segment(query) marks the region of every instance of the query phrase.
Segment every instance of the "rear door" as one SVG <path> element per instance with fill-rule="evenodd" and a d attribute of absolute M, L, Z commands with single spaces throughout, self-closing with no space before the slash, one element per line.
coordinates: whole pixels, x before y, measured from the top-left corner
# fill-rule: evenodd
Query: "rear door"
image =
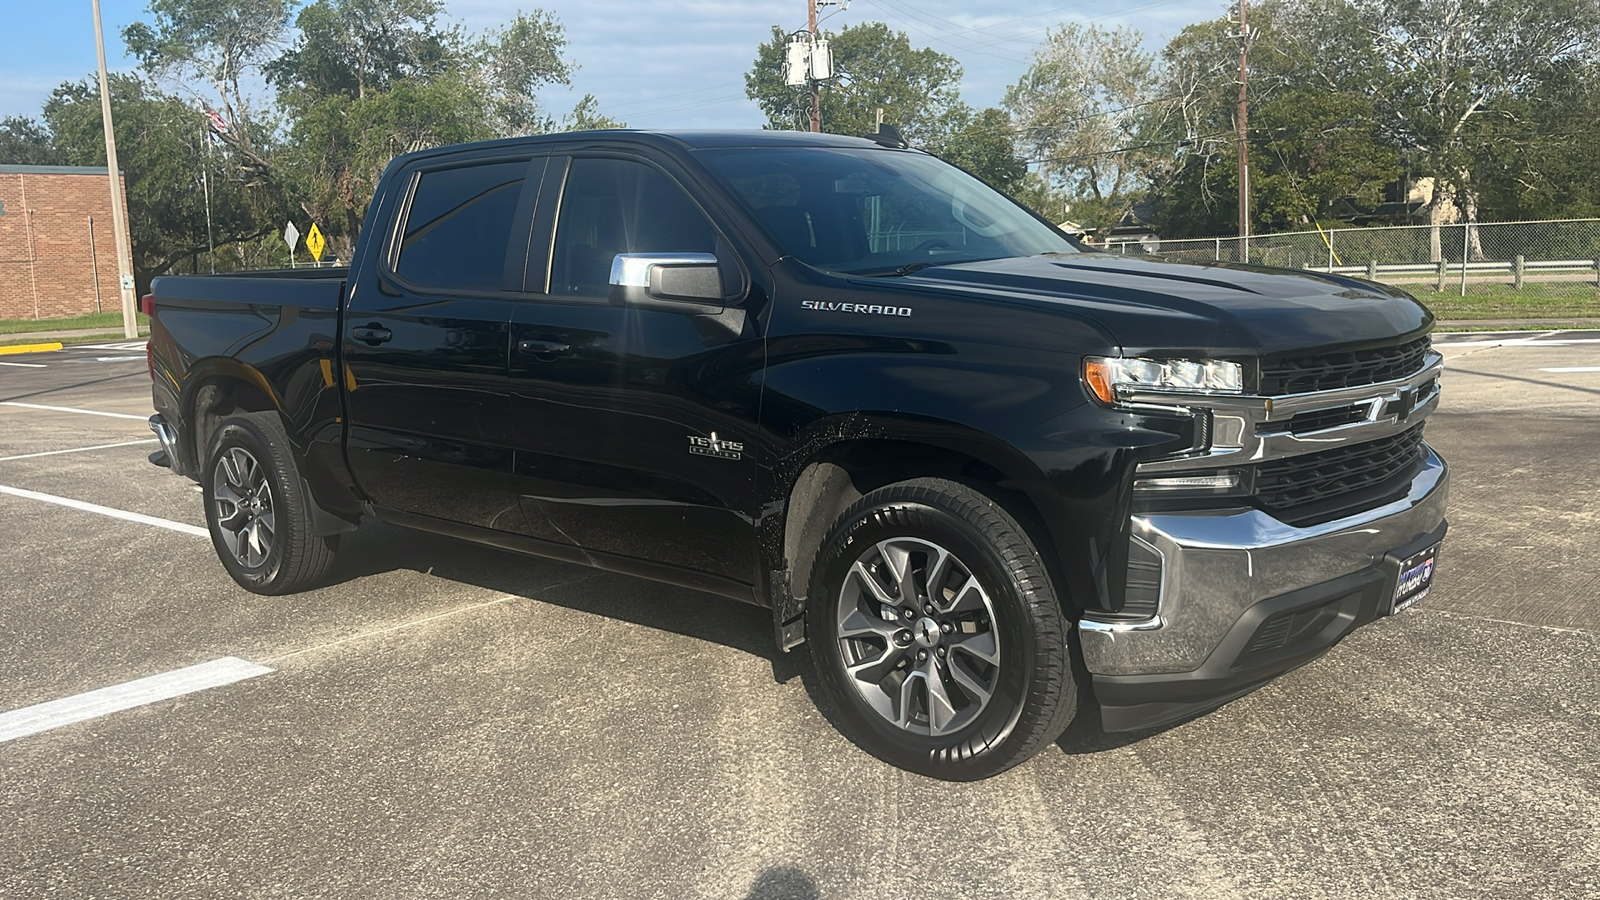
<path fill-rule="evenodd" d="M 515 476 L 532 534 L 607 554 L 709 575 L 742 585 L 754 582 L 754 460 L 762 346 L 755 322 L 742 307 L 748 279 L 724 233 L 668 170 L 638 157 L 595 153 L 553 158 L 545 176 L 529 267 L 528 292 L 513 313 L 510 375 L 514 394 Z M 714 254 L 721 265 L 727 300 L 721 308 L 623 305 L 608 283 L 618 253 Z"/>
<path fill-rule="evenodd" d="M 483 527 L 522 531 L 523 519 L 509 480 L 512 460 L 509 436 L 508 359 L 514 293 L 522 287 L 533 209 L 544 160 L 522 156 L 421 163 L 401 176 L 407 186 L 398 206 L 394 231 L 378 255 L 375 280 L 365 280 L 350 298 L 343 344 L 349 419 L 347 454 L 353 475 L 366 495 L 379 506 Z"/>

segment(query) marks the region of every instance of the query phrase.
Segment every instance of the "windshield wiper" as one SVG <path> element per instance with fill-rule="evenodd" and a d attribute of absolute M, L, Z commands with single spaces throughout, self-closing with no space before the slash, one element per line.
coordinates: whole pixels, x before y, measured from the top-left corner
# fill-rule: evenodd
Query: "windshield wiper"
<path fill-rule="evenodd" d="M 863 271 L 848 273 L 854 275 L 864 277 L 896 277 L 908 275 L 927 267 L 945 264 L 930 262 L 911 262 L 890 270 Z"/>
<path fill-rule="evenodd" d="M 891 270 L 864 271 L 848 273 L 853 275 L 867 277 L 896 277 L 905 276 L 929 267 L 947 266 L 986 261 L 997 257 L 978 257 L 976 258 L 910 262 Z"/>

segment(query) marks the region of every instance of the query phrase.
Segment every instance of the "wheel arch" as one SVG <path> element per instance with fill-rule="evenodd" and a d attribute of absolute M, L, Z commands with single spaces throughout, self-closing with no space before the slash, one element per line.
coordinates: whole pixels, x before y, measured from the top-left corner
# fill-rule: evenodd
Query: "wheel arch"
<path fill-rule="evenodd" d="M 180 446 L 186 473 L 200 481 L 206 454 L 216 430 L 227 417 L 241 413 L 275 413 L 288 438 L 294 463 L 308 495 L 315 534 L 326 536 L 351 531 L 359 520 L 360 510 L 340 487 L 342 479 L 308 453 L 279 392 L 258 369 L 230 357 L 214 357 L 195 363 L 186 379 L 179 400 L 187 429 Z"/>
<path fill-rule="evenodd" d="M 181 449 L 186 469 L 198 475 L 211 439 L 223 419 L 237 412 L 277 412 L 282 415 L 281 402 L 269 381 L 257 370 L 234 359 L 225 357 L 213 357 L 196 363 L 187 375 L 179 401 L 188 431 Z"/>
<path fill-rule="evenodd" d="M 826 534 L 838 516 L 863 495 L 882 486 L 919 477 L 940 477 L 968 485 L 996 502 L 1022 526 L 1038 550 L 1068 613 L 1081 604 L 1062 576 L 1062 542 L 1069 539 L 1050 526 L 1050 510 L 1040 508 L 1034 497 L 1049 496 L 1052 484 L 1024 453 L 994 436 L 952 423 L 898 416 L 874 417 L 856 414 L 814 424 L 810 432 L 834 436 L 828 441 L 811 440 L 808 453 L 778 471 L 789 473 L 776 500 L 782 503 L 781 535 L 765 542 L 773 570 L 772 598 L 781 647 L 789 649 L 804 641 L 803 632 L 791 625 L 803 609 L 811 575 Z"/>

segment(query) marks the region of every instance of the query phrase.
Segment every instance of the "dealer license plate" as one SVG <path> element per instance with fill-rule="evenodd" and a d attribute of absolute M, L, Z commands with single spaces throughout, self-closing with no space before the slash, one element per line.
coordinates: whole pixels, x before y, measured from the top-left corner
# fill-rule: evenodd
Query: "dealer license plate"
<path fill-rule="evenodd" d="M 1439 546 L 1437 544 L 1404 560 L 1401 565 L 1399 578 L 1393 595 L 1390 614 L 1396 614 L 1403 611 L 1422 599 L 1428 594 L 1434 577 Z"/>

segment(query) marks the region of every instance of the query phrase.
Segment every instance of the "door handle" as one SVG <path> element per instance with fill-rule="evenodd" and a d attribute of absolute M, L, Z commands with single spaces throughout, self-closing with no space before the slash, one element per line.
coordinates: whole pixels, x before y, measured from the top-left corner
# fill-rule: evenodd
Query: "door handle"
<path fill-rule="evenodd" d="M 551 340 L 523 340 L 518 343 L 519 352 L 538 356 L 545 355 L 555 355 L 567 353 L 571 349 L 569 344 L 563 342 Z"/>
<path fill-rule="evenodd" d="M 393 332 L 374 323 L 364 327 L 356 327 L 352 329 L 351 335 L 354 340 L 361 341 L 373 346 L 392 340 Z"/>

